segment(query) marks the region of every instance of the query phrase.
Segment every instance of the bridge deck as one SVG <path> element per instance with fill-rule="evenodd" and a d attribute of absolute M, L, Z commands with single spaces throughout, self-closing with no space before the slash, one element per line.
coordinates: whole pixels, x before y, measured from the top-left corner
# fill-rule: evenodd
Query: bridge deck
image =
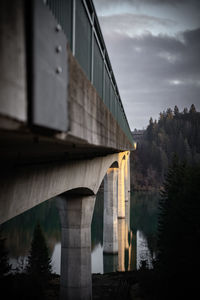
<path fill-rule="evenodd" d="M 1 4 L 0 33 L 1 44 L 0 53 L 0 65 L 2 71 L 0 75 L 0 94 L 1 98 L 0 105 L 0 156 L 3 161 L 27 162 L 36 160 L 77 159 L 99 156 L 133 149 L 133 140 L 120 97 L 115 79 L 100 28 L 93 3 L 89 0 L 69 0 L 45 1 L 49 8 L 40 0 L 31 1 L 39 11 L 35 18 L 32 10 L 24 9 L 22 0 L 17 5 L 12 1 L 2 0 Z M 62 51 L 62 56 L 55 51 L 56 43 L 63 42 L 66 38 L 60 35 L 56 35 L 55 27 L 58 22 L 61 24 L 68 40 L 68 47 Z M 59 76 L 51 71 L 58 63 L 62 61 L 62 69 L 67 71 L 65 77 Z M 66 115 L 66 121 L 65 130 L 57 128 L 52 124 L 59 124 L 60 118 Z M 38 69 L 38 62 L 34 57 L 40 57 L 41 52 L 45 69 Z M 37 24 L 43 17 L 42 21 L 46 29 L 41 33 Z M 11 10 L 15 10 L 15 18 L 5 18 Z M 55 98 L 48 91 L 54 92 L 54 83 L 58 91 Z M 40 77 L 39 83 L 40 91 L 34 89 L 39 75 Z M 67 95 L 59 93 L 60 82 Z M 62 5 L 71 5 L 71 10 L 63 10 Z M 51 80 L 42 77 L 40 71 L 49 76 Z M 87 28 L 86 32 L 80 32 L 81 28 Z M 45 118 L 47 119 L 47 125 L 42 123 Z M 67 112 L 63 113 L 63 108 L 67 107 Z M 91 33 L 88 38 L 83 35 Z M 47 38 L 41 34 L 48 34 Z M 89 53 L 84 52 L 87 47 Z M 87 65 L 91 66 L 87 72 Z M 41 123 L 36 122 L 38 117 Z M 49 52 L 53 53 L 48 58 Z M 28 51 L 31 50 L 32 57 Z M 66 15 L 70 12 L 70 17 Z M 31 32 L 34 37 L 33 42 Z"/>

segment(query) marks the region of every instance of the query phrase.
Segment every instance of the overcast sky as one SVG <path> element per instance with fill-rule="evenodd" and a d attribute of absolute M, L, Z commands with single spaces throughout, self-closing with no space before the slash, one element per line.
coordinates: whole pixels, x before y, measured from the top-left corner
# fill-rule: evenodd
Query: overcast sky
<path fill-rule="evenodd" d="M 146 127 L 151 116 L 158 119 L 160 112 L 176 105 L 182 110 L 194 103 L 197 109 L 200 110 L 200 0 L 94 0 L 94 2 L 107 48 L 124 107 L 128 118 L 131 129 Z"/>

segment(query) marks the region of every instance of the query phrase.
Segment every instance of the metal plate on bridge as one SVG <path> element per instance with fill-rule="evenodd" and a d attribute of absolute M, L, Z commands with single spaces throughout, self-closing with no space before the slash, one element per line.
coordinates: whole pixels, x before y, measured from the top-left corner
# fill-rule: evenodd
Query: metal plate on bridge
<path fill-rule="evenodd" d="M 67 51 L 66 47 L 67 45 L 67 41 L 63 31 L 48 7 L 44 4 L 42 0 L 33 0 L 32 30 L 33 34 L 32 55 L 32 80 L 32 95 L 31 114 L 32 124 L 54 130 L 61 131 L 67 131 L 68 125 L 67 102 L 68 72 Z"/>

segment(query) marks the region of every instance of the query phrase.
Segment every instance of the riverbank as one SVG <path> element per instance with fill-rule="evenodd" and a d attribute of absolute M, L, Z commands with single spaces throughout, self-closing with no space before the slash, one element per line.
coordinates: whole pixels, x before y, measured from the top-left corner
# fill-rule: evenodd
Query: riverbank
<path fill-rule="evenodd" d="M 92 288 L 93 300 L 107 300 L 111 299 L 120 300 L 120 299 L 127 300 L 145 300 L 150 299 L 149 295 L 143 286 L 148 281 L 150 285 L 151 270 L 146 270 L 142 271 L 136 271 L 120 272 L 116 272 L 104 274 L 92 274 Z M 51 280 L 49 288 L 46 293 L 46 300 L 59 300 L 59 292 L 60 276 L 57 276 Z"/>
<path fill-rule="evenodd" d="M 145 300 L 156 299 L 152 297 L 154 284 L 154 271 L 145 268 L 138 271 L 115 272 L 103 274 L 92 274 L 92 288 L 93 300 L 108 300 L 112 299 L 119 300 Z M 60 275 L 53 274 L 51 279 L 45 288 L 42 283 L 36 279 L 36 281 L 24 273 L 13 275 L 9 275 L 0 280 L 0 285 L 2 293 L 5 295 L 4 299 L 27 300 L 25 299 L 36 300 L 59 300 L 60 279 Z"/>

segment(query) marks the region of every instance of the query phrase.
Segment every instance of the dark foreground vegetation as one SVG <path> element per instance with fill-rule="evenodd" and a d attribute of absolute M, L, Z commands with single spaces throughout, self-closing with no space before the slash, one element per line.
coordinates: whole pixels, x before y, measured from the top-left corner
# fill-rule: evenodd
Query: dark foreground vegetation
<path fill-rule="evenodd" d="M 136 300 L 149 299 L 161 300 L 170 299 L 196 299 L 195 293 L 198 293 L 198 271 L 200 268 L 200 259 L 199 259 L 200 247 L 200 165 L 182 162 L 175 155 L 169 169 L 162 188 L 159 206 L 160 210 L 159 216 L 158 233 L 158 251 L 157 258 L 153 263 L 153 269 L 149 270 L 145 261 L 143 263 L 139 271 L 125 272 L 119 272 L 101 275 L 93 275 L 93 299 L 132 299 Z M 24 272 L 13 275 L 6 275 L 10 269 L 8 262 L 8 254 L 5 248 L 3 238 L 0 239 L 0 272 L 1 292 L 5 295 L 3 299 L 44 299 L 48 300 L 59 299 L 59 276 L 51 274 L 51 266 L 45 241 L 39 225 L 35 229 L 28 260 L 28 264 Z"/>
<path fill-rule="evenodd" d="M 181 160 L 185 160 L 189 163 L 194 164 L 200 162 L 200 113 L 196 111 L 195 105 L 191 105 L 190 109 L 185 108 L 181 113 L 176 105 L 173 111 L 170 107 L 165 111 L 161 113 L 159 119 L 154 121 L 150 118 L 149 124 L 143 134 L 137 145 L 137 149 L 133 152 L 131 162 L 132 172 L 131 184 L 133 189 L 138 190 L 146 190 L 159 189 L 162 185 L 165 175 L 175 153 L 176 153 Z M 134 133 L 138 133 L 136 129 Z"/>
<path fill-rule="evenodd" d="M 30 253 L 28 257 L 28 262 L 26 267 L 21 266 L 21 269 L 14 273 L 10 272 L 11 270 L 11 265 L 9 265 L 8 253 L 5 248 L 5 240 L 0 236 L 0 284 L 1 294 L 4 295 L 4 299 L 18 299 L 22 300 L 28 299 L 32 300 L 33 299 L 52 299 L 48 297 L 50 291 L 51 295 L 52 294 L 54 287 L 52 283 L 56 276 L 51 273 L 51 261 L 48 255 L 48 250 L 44 236 L 39 224 L 38 223 L 34 230 L 33 239 L 31 245 Z"/>
<path fill-rule="evenodd" d="M 147 264 L 144 260 L 139 271 L 119 272 L 101 275 L 99 274 L 93 275 L 93 299 L 126 299 L 143 300 L 188 299 L 198 299 L 200 260 L 199 256 L 200 252 L 200 165 L 199 161 L 200 147 L 200 116 L 192 105 L 190 111 L 179 112 L 177 108 L 162 114 L 158 123 L 151 121 L 145 134 L 145 141 L 138 148 L 136 156 L 136 164 L 141 163 L 140 149 L 145 157 L 145 152 L 149 148 L 150 158 L 144 159 L 144 165 L 151 157 L 152 161 L 151 169 L 155 171 L 156 185 L 151 182 L 152 186 L 160 187 L 159 218 L 157 238 L 157 256 L 153 264 L 153 269 L 147 269 Z M 8 254 L 5 248 L 5 240 L 0 236 L 0 289 L 4 299 L 36 299 L 51 300 L 59 299 L 59 276 L 52 274 L 51 265 L 45 240 L 39 225 L 37 225 L 34 231 L 27 267 L 13 275 L 10 271 L 11 267 L 8 262 Z M 155 149 L 159 164 L 153 156 Z M 163 183 L 159 177 L 164 178 Z M 147 186 L 151 186 L 149 180 Z"/>
<path fill-rule="evenodd" d="M 145 261 L 144 261 L 139 271 L 111 274 L 99 275 L 100 279 L 96 277 L 97 284 L 106 290 L 103 296 L 100 291 L 95 299 L 108 299 L 114 297 L 114 299 L 154 300 L 179 299 L 197 299 L 199 292 L 199 280 L 198 271 L 200 268 L 200 261 L 199 257 L 200 249 L 200 165 L 196 164 L 191 165 L 180 161 L 175 155 L 168 170 L 161 193 L 159 207 L 160 211 L 159 215 L 158 234 L 158 251 L 156 260 L 153 263 L 153 269 L 149 270 Z M 103 298 L 98 298 L 99 294 Z"/>
<path fill-rule="evenodd" d="M 160 217 L 158 227 L 158 247 L 159 251 L 157 260 L 155 263 L 155 278 L 159 287 L 159 293 L 160 299 L 169 299 L 171 295 L 176 296 L 176 299 L 186 297 L 189 299 L 194 299 L 193 297 L 198 290 L 198 280 L 197 271 L 200 267 L 200 261 L 199 257 L 200 249 L 200 164 L 195 164 L 191 165 L 184 162 L 180 162 L 175 156 L 169 169 L 164 184 L 164 188 L 161 193 L 160 208 Z"/>

